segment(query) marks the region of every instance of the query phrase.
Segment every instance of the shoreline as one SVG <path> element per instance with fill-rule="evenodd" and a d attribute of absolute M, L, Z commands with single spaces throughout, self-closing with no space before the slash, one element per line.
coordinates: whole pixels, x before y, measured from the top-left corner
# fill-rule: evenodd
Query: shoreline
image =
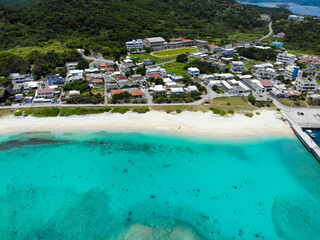
<path fill-rule="evenodd" d="M 284 122 L 280 119 L 281 114 L 270 110 L 262 110 L 259 115 L 255 115 L 251 118 L 238 114 L 221 117 L 210 112 L 205 113 L 201 112 L 183 112 L 180 114 L 168 114 L 164 112 L 153 111 L 143 114 L 134 113 L 130 112 L 125 114 L 111 113 L 106 113 L 87 115 L 63 117 L 54 117 L 38 118 L 30 116 L 24 117 L 9 116 L 0 118 L 0 135 L 28 132 L 41 132 L 46 131 L 63 133 L 72 132 L 96 132 L 100 131 L 117 132 L 134 132 L 166 134 L 182 136 L 211 138 L 222 139 L 236 139 L 253 138 L 267 136 L 278 136 L 295 137 L 295 136 L 288 123 Z"/>

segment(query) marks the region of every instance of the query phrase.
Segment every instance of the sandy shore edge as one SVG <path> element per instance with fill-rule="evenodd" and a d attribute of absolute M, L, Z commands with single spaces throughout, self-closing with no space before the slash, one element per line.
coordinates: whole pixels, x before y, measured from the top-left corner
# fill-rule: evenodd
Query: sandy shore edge
<path fill-rule="evenodd" d="M 221 117 L 210 112 L 205 113 L 199 112 L 183 112 L 180 114 L 168 114 L 164 112 L 154 111 L 144 114 L 140 114 L 131 112 L 124 114 L 103 113 L 101 114 L 64 117 L 43 118 L 11 116 L 0 118 L 0 135 L 27 132 L 40 131 L 63 132 L 105 131 L 118 132 L 140 132 L 151 133 L 168 134 L 214 138 L 240 138 L 270 136 L 278 136 L 295 137 L 292 131 L 287 123 L 281 120 L 281 114 L 277 112 L 269 110 L 264 110 L 252 118 L 247 117 L 241 114 L 237 114 L 230 116 Z"/>

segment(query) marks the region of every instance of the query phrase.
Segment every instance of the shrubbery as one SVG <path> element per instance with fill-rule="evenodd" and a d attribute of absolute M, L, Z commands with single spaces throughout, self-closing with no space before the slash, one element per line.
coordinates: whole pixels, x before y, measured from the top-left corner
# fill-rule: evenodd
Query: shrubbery
<path fill-rule="evenodd" d="M 143 107 L 145 108 L 136 108 L 132 109 L 133 112 L 140 113 L 146 113 L 150 111 L 151 110 L 147 107 Z"/>
<path fill-rule="evenodd" d="M 130 109 L 126 107 L 116 107 L 114 108 L 113 108 L 111 112 L 114 113 L 118 113 L 123 114 L 127 112 L 128 111 L 130 111 Z"/>
<path fill-rule="evenodd" d="M 97 114 L 105 112 L 107 112 L 111 111 L 111 109 L 110 107 L 96 108 L 84 108 L 79 107 L 75 108 L 62 108 L 60 111 L 60 116 L 64 116 L 79 115 Z"/>
<path fill-rule="evenodd" d="M 245 116 L 252 118 L 254 115 L 253 113 L 245 113 Z"/>
<path fill-rule="evenodd" d="M 96 94 L 89 93 L 91 94 L 87 95 L 82 95 L 74 96 L 70 98 L 69 98 L 65 101 L 69 104 L 99 104 L 104 102 L 104 98 L 100 93 Z"/>

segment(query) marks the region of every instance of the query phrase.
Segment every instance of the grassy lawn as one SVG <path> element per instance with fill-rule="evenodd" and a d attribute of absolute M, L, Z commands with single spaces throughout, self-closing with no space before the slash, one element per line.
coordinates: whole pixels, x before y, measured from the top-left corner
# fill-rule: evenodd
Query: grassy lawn
<path fill-rule="evenodd" d="M 99 94 L 104 95 L 104 90 L 97 89 L 93 89 L 90 91 L 94 94 L 96 94 L 101 93 Z"/>
<path fill-rule="evenodd" d="M 245 62 L 244 63 L 244 64 L 246 68 L 250 68 L 251 66 L 261 64 L 261 62 L 257 61 L 250 60 Z"/>
<path fill-rule="evenodd" d="M 8 109 L 0 109 L 0 117 L 2 117 L 12 115 L 15 113 L 10 111 L 12 110 Z"/>
<path fill-rule="evenodd" d="M 307 103 L 305 101 L 297 100 L 297 101 L 286 99 L 282 99 L 284 100 L 279 100 L 280 103 L 287 106 L 296 107 L 298 106 L 305 107 L 307 106 Z"/>
<path fill-rule="evenodd" d="M 212 103 L 214 107 L 219 109 L 222 110 L 226 110 L 224 111 L 231 110 L 239 111 L 246 110 L 253 110 L 257 109 L 257 108 L 249 104 L 246 100 L 242 100 L 242 98 L 240 97 L 232 97 L 230 98 L 226 97 L 222 97 L 220 98 L 216 98 L 212 100 Z"/>
<path fill-rule="evenodd" d="M 4 51 L 0 52 L 0 53 L 5 52 L 11 53 L 21 57 L 25 57 L 33 51 L 38 51 L 41 53 L 46 53 L 50 51 L 60 52 L 64 52 L 67 49 L 64 44 L 61 43 L 56 41 L 52 41 L 52 42 L 43 43 L 42 46 L 38 46 L 22 47 L 18 46 L 14 48 Z"/>
<path fill-rule="evenodd" d="M 130 55 L 131 59 L 134 60 L 139 60 L 137 61 L 141 62 L 145 59 L 150 59 L 156 64 L 157 64 L 168 61 L 173 60 L 177 57 L 176 56 L 166 57 L 161 57 L 161 58 L 153 56 L 147 53 L 143 53 L 145 54 L 140 54 Z"/>
<path fill-rule="evenodd" d="M 254 32 L 247 33 L 237 32 L 237 31 L 232 34 L 228 37 L 228 40 L 232 42 L 236 42 L 247 41 L 245 42 L 257 40 L 268 34 L 269 30 L 268 26 L 266 25 L 265 27 Z"/>
<path fill-rule="evenodd" d="M 187 70 L 182 69 L 186 66 L 186 64 L 178 62 L 172 62 L 170 63 L 169 63 L 159 66 L 166 69 L 167 73 L 175 73 L 177 75 L 182 75 L 188 72 L 187 71 Z"/>
<path fill-rule="evenodd" d="M 161 51 L 153 52 L 153 55 L 157 56 L 158 57 L 176 56 L 180 54 L 190 53 L 198 51 L 196 48 L 191 47 L 189 48 L 183 48 L 175 49 L 165 50 Z"/>

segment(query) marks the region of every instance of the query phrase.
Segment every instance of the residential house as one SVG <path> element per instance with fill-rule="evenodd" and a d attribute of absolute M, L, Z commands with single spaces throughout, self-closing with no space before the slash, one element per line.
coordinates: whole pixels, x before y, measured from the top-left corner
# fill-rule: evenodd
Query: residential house
<path fill-rule="evenodd" d="M 54 89 L 51 89 L 47 88 L 45 89 L 38 89 L 36 90 L 35 99 L 53 99 L 54 97 L 55 92 Z"/>
<path fill-rule="evenodd" d="M 90 82 L 96 87 L 99 85 L 102 85 L 104 83 L 103 79 L 95 79 Z"/>
<path fill-rule="evenodd" d="M 214 45 L 209 45 L 210 50 L 213 52 L 220 52 L 222 49 L 220 46 Z"/>
<path fill-rule="evenodd" d="M 273 82 L 267 79 L 262 80 L 260 81 L 262 85 L 266 90 L 266 92 L 268 92 L 272 90 L 273 88 Z"/>
<path fill-rule="evenodd" d="M 277 75 L 275 70 L 271 68 L 260 68 L 255 71 L 255 75 L 263 79 L 271 79 L 276 77 L 276 75 Z"/>
<path fill-rule="evenodd" d="M 135 64 L 133 63 L 121 63 L 120 65 L 120 69 L 123 73 L 124 72 L 130 71 L 130 69 L 135 67 Z"/>
<path fill-rule="evenodd" d="M 195 67 L 190 67 L 192 68 L 188 68 L 188 75 L 192 77 L 198 76 L 200 74 L 200 70 L 199 69 Z"/>
<path fill-rule="evenodd" d="M 214 74 L 213 76 L 218 79 L 225 79 L 223 80 L 229 79 L 233 79 L 234 77 L 234 75 L 229 73 L 223 73 L 221 74 Z"/>
<path fill-rule="evenodd" d="M 76 70 L 78 63 L 79 62 L 67 62 L 66 65 L 67 72 L 70 72 L 72 70 Z"/>
<path fill-rule="evenodd" d="M 144 40 L 144 44 L 146 47 L 150 47 L 152 51 L 162 50 L 165 49 L 165 40 L 161 37 L 154 37 L 152 38 L 147 38 Z"/>
<path fill-rule="evenodd" d="M 298 75 L 299 71 L 299 67 L 298 66 L 290 65 L 286 67 L 284 72 L 284 76 L 288 78 L 289 79 L 296 79 Z"/>
<path fill-rule="evenodd" d="M 25 83 L 34 81 L 34 76 L 31 74 L 24 74 L 22 75 L 18 73 L 13 73 L 11 74 L 10 74 L 9 78 L 11 79 L 13 84 L 15 85 L 19 84 L 23 84 Z"/>
<path fill-rule="evenodd" d="M 49 85 L 62 84 L 63 82 L 63 78 L 58 74 L 56 75 L 48 75 L 46 78 L 46 80 Z"/>
<path fill-rule="evenodd" d="M 134 40 L 126 42 L 126 47 L 128 51 L 140 49 L 143 49 L 144 47 L 143 40 L 141 39 L 138 39 Z"/>
<path fill-rule="evenodd" d="M 156 78 L 154 79 L 158 78 L 162 78 L 162 75 L 158 73 L 151 73 L 151 75 L 150 73 L 148 77 L 151 78 Z"/>
<path fill-rule="evenodd" d="M 151 68 L 147 69 L 146 74 L 147 78 L 148 76 L 149 78 L 150 74 L 154 74 L 157 73 L 161 75 L 161 76 L 165 76 L 166 75 L 166 71 L 165 69 L 160 67 L 155 67 L 157 68 Z"/>
<path fill-rule="evenodd" d="M 83 70 L 79 70 L 75 69 L 77 70 L 70 70 L 67 76 L 67 82 L 72 82 L 78 80 L 82 80 L 83 78 L 84 71 Z"/>
<path fill-rule="evenodd" d="M 291 54 L 286 53 L 288 52 L 282 52 L 284 53 L 279 53 L 277 56 L 277 60 L 275 61 L 280 62 L 286 65 L 290 65 L 294 64 L 295 60 L 296 60 L 296 56 Z"/>
<path fill-rule="evenodd" d="M 111 97 L 112 97 L 117 94 L 124 93 L 124 90 L 122 89 L 115 89 L 117 90 L 112 90 L 110 91 L 111 95 Z"/>
<path fill-rule="evenodd" d="M 272 43 L 272 46 L 274 46 L 280 49 L 284 48 L 283 47 L 283 43 L 281 42 L 276 41 Z"/>
<path fill-rule="evenodd" d="M 286 34 L 283 32 L 279 32 L 281 33 L 277 33 L 276 37 L 279 38 L 284 38 Z"/>
<path fill-rule="evenodd" d="M 198 90 L 196 86 L 192 85 L 193 86 L 187 86 L 189 87 L 185 88 L 186 92 L 189 93 L 198 92 Z"/>
<path fill-rule="evenodd" d="M 9 84 L 4 90 L 4 92 L 0 93 L 0 102 L 4 102 L 8 100 L 9 99 L 13 99 L 16 93 L 17 92 L 13 90 Z"/>
<path fill-rule="evenodd" d="M 231 66 L 232 64 L 231 71 L 236 72 L 242 72 L 244 70 L 244 66 L 245 67 L 243 62 L 241 61 L 232 61 Z"/>
<path fill-rule="evenodd" d="M 184 92 L 183 88 L 181 87 L 174 87 L 176 88 L 171 88 L 170 90 L 172 95 L 173 94 L 183 94 Z"/>
<path fill-rule="evenodd" d="M 80 95 L 80 91 L 75 90 L 71 90 L 70 92 L 69 90 L 69 97 L 77 96 Z"/>
<path fill-rule="evenodd" d="M 235 52 L 234 48 L 225 48 L 223 52 L 225 55 L 229 56 L 233 56 Z"/>
<path fill-rule="evenodd" d="M 154 64 L 152 60 L 148 58 L 149 59 L 145 59 L 144 58 L 143 63 L 145 66 L 149 66 Z"/>
<path fill-rule="evenodd" d="M 104 68 L 104 70 L 107 74 L 111 74 L 114 73 L 114 68 L 112 67 L 108 67 Z"/>
<path fill-rule="evenodd" d="M 173 80 L 172 81 L 176 82 L 180 82 L 183 81 L 184 77 L 183 79 L 183 76 L 179 75 L 180 76 L 171 76 L 169 77 Z"/>
<path fill-rule="evenodd" d="M 250 80 L 248 79 L 246 79 L 242 80 L 245 85 L 246 85 L 256 93 L 259 94 L 266 92 L 266 90 L 264 86 L 263 86 L 259 80 L 254 79 Z"/>
<path fill-rule="evenodd" d="M 223 71 L 224 70 L 225 70 L 227 65 L 221 62 L 213 62 L 210 64 L 214 67 L 218 68 L 218 69 Z"/>
<path fill-rule="evenodd" d="M 133 89 L 135 90 L 131 90 L 131 94 L 133 98 L 143 98 L 144 96 L 144 92 L 143 94 L 142 90 L 138 89 Z"/>
<path fill-rule="evenodd" d="M 285 96 L 285 94 L 281 91 L 275 88 L 273 88 L 270 93 L 271 95 L 277 98 L 284 98 Z"/>
<path fill-rule="evenodd" d="M 167 92 L 165 88 L 163 87 L 165 86 L 159 85 L 155 85 L 154 87 L 150 87 L 150 89 L 149 89 L 152 94 L 157 95 L 162 94 L 166 94 Z"/>

